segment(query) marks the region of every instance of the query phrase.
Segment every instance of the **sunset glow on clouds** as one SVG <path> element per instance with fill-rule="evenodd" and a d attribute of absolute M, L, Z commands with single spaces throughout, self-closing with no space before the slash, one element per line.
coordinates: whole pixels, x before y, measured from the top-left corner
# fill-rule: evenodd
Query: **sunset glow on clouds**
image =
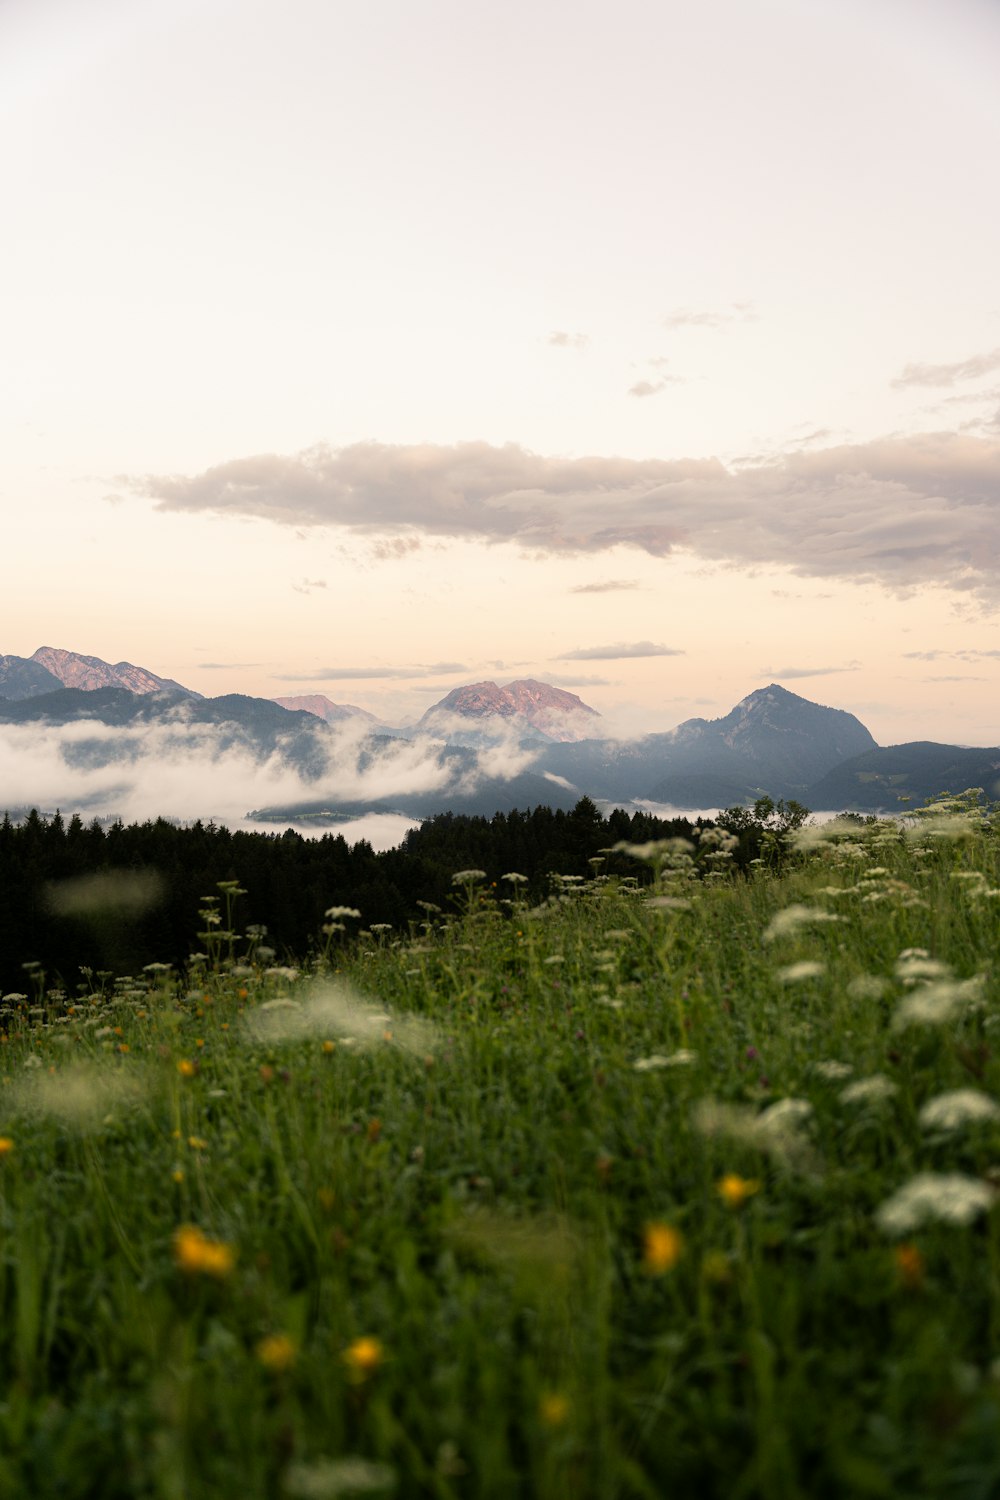
<path fill-rule="evenodd" d="M 457 4 L 100 0 L 8 0 L 0 14 L 0 113 L 17 150 L 9 190 L 17 211 L 5 253 L 2 494 L 9 556 L 1 652 L 29 655 L 42 643 L 139 663 L 206 693 L 322 691 L 393 720 L 414 719 L 459 682 L 531 676 L 569 686 L 625 732 L 718 713 L 770 679 L 859 715 L 883 744 L 909 737 L 999 743 L 1000 608 L 1000 209 L 990 188 L 999 154 L 1000 15 L 988 0 L 765 0 L 493 7 Z"/>

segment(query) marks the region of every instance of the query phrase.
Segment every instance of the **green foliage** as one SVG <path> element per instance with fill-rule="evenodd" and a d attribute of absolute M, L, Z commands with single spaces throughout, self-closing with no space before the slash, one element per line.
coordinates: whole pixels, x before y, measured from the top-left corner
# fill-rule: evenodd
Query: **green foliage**
<path fill-rule="evenodd" d="M 733 880 L 723 834 L 642 839 L 535 894 L 527 882 L 480 877 L 475 859 L 456 864 L 454 890 L 411 931 L 365 926 L 343 909 L 329 963 L 278 965 L 240 914 L 254 905 L 228 872 L 195 900 L 212 952 L 183 973 L 164 966 L 74 999 L 48 988 L 3 998 L 0 1079 L 0 1494 L 171 1500 L 327 1495 L 660 1497 L 988 1497 L 1000 1492 L 1000 1074 L 995 929 L 1000 890 L 1000 834 L 993 816 L 959 799 L 900 825 L 842 822 L 820 830 L 784 826 L 785 862 Z"/>

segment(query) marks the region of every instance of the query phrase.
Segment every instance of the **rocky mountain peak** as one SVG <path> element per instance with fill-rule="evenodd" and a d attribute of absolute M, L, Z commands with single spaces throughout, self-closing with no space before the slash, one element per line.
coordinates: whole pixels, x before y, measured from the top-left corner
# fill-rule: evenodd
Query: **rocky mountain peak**
<path fill-rule="evenodd" d="M 551 740 L 564 741 L 586 738 L 593 733 L 593 722 L 601 716 L 576 695 L 534 679 L 518 679 L 502 687 L 492 680 L 464 685 L 453 690 L 423 714 L 419 727 L 436 732 L 444 726 L 449 715 L 471 720 L 502 719 L 518 723 Z"/>
<path fill-rule="evenodd" d="M 30 659 L 52 674 L 65 687 L 90 691 L 107 687 L 120 687 L 137 694 L 171 691 L 184 693 L 193 698 L 203 696 L 171 679 L 162 678 L 147 670 L 125 661 L 112 665 L 99 658 L 62 649 L 43 646 L 34 652 Z"/>

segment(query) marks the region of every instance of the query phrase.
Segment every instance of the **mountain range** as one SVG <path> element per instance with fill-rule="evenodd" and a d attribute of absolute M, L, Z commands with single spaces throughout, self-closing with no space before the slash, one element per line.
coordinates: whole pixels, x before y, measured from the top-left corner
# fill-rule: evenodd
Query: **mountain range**
<path fill-rule="evenodd" d="M 976 784 L 994 798 L 1000 793 L 1000 748 L 971 748 L 923 742 L 880 748 L 856 715 L 814 703 L 774 683 L 755 690 L 720 719 L 689 718 L 673 730 L 623 741 L 600 737 L 600 714 L 574 694 L 532 679 L 468 684 L 451 691 L 410 728 L 393 728 L 353 705 L 337 705 L 321 694 L 269 700 L 236 693 L 210 698 L 126 661 L 114 664 L 66 650 L 42 646 L 32 657 L 0 656 L 0 723 L 66 725 L 81 721 L 122 729 L 158 725 L 160 754 L 182 754 L 201 725 L 211 732 L 214 755 L 237 749 L 261 763 L 276 758 L 294 768 L 306 795 L 293 805 L 263 809 L 255 815 L 272 822 L 304 816 L 323 821 L 373 811 L 396 811 L 420 818 L 441 811 L 486 813 L 541 804 L 570 809 L 583 794 L 605 803 L 645 802 L 707 808 L 749 802 L 761 795 L 797 799 L 814 810 L 899 811 L 939 794 Z M 339 753 L 338 730 L 350 721 L 359 725 L 363 740 L 351 736 L 359 777 L 377 767 L 384 771 L 359 800 L 309 798 L 308 786 L 320 783 Z M 112 735 L 75 735 L 63 758 L 90 769 L 135 755 Z M 408 738 L 424 749 L 434 788 L 420 790 L 420 778 L 400 774 Z"/>

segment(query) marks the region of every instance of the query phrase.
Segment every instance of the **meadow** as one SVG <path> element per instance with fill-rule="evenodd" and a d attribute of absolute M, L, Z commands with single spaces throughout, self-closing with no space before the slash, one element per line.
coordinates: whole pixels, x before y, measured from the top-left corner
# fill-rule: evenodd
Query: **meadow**
<path fill-rule="evenodd" d="M 545 900 L 529 899 L 516 870 L 494 884 L 474 870 L 456 871 L 452 901 L 406 931 L 367 922 L 348 890 L 331 891 L 323 945 L 307 967 L 277 963 L 262 931 L 240 927 L 241 890 L 227 881 L 192 913 L 193 955 L 183 973 L 161 964 L 128 978 L 97 974 L 71 995 L 33 968 L 2 1002 L 0 1045 L 0 1496 L 114 1500 L 320 1500 L 334 1496 L 541 1497 L 988 1500 L 1000 1493 L 1000 1064 L 997 1059 L 1000 818 L 970 793 L 895 822 L 839 823 L 799 830 L 793 847 L 767 849 L 746 874 L 732 872 L 731 836 L 716 829 L 630 848 L 655 874 L 651 885 L 613 874 L 553 878 Z"/>

